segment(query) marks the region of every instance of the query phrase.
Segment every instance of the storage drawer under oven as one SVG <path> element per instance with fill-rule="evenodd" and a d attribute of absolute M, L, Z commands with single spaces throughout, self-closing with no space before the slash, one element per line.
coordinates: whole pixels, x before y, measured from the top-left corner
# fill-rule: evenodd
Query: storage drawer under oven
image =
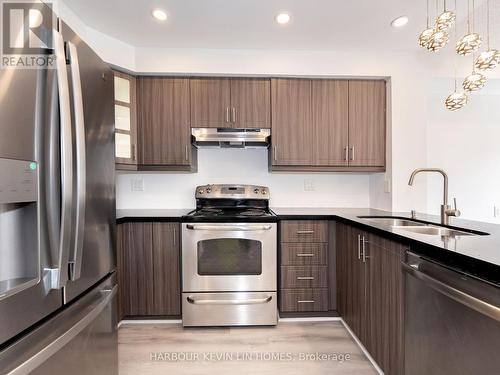
<path fill-rule="evenodd" d="M 237 293 L 183 293 L 182 298 L 183 326 L 234 326 L 257 325 L 277 325 L 277 292 L 239 292 Z"/>

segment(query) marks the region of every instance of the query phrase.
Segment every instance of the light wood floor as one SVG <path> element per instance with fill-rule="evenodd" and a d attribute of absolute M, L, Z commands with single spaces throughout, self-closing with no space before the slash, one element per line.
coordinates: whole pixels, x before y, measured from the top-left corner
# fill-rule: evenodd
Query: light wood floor
<path fill-rule="evenodd" d="M 276 327 L 226 328 L 193 328 L 183 329 L 180 324 L 160 324 L 122 325 L 119 330 L 119 361 L 120 375 L 193 374 L 214 375 L 233 374 L 239 375 L 254 374 L 264 375 L 277 374 L 285 374 L 289 375 L 302 374 L 312 375 L 321 374 L 376 374 L 377 372 L 353 340 L 341 322 L 335 321 L 326 322 L 282 322 Z M 177 354 L 181 355 L 176 362 L 174 357 Z M 318 358 L 318 354 L 324 354 L 323 358 Z"/>

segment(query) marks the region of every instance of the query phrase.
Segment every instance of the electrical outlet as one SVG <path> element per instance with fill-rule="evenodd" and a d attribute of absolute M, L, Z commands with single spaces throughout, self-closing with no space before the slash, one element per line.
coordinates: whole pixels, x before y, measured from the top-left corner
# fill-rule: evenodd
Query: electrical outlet
<path fill-rule="evenodd" d="M 131 181 L 131 191 L 134 192 L 143 192 L 144 190 L 144 180 L 141 176 L 140 178 L 133 178 Z"/>
<path fill-rule="evenodd" d="M 391 180 L 387 178 L 384 181 L 384 192 L 387 193 L 391 193 Z"/>
<path fill-rule="evenodd" d="M 304 182 L 304 191 L 315 191 L 315 183 L 313 179 L 305 179 Z"/>
<path fill-rule="evenodd" d="M 500 207 L 496 205 L 494 205 L 494 217 L 500 217 Z"/>

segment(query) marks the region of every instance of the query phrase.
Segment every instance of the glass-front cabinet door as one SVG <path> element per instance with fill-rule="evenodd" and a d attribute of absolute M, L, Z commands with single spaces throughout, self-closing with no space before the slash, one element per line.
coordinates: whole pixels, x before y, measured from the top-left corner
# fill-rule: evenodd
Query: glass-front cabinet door
<path fill-rule="evenodd" d="M 133 169 L 133 166 L 137 165 L 137 143 L 136 120 L 136 80 L 133 76 L 123 73 L 114 71 L 114 92 L 115 126 L 115 152 L 117 169 Z"/>

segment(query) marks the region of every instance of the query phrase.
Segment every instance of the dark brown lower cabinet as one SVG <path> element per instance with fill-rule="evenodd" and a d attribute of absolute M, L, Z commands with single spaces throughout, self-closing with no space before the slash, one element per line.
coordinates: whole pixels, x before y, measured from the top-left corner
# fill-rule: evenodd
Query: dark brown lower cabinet
<path fill-rule="evenodd" d="M 338 303 L 338 312 L 351 329 L 357 336 L 385 374 L 403 374 L 403 341 L 404 301 L 403 297 L 404 283 L 400 263 L 404 252 L 405 246 L 401 244 L 358 229 L 349 225 L 337 223 L 336 236 Z"/>
<path fill-rule="evenodd" d="M 119 292 L 119 310 L 120 320 L 124 317 L 145 316 L 177 316 L 181 315 L 180 298 L 180 264 L 179 223 L 151 223 L 133 222 L 119 224 L 117 230 L 117 239 Z"/>

